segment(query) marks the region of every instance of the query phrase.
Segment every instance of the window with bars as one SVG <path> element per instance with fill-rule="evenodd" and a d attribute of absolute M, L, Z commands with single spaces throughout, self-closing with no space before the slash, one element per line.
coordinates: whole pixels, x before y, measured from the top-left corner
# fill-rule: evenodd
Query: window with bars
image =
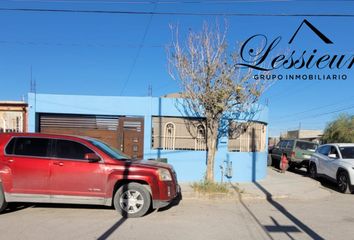
<path fill-rule="evenodd" d="M 245 123 L 241 123 L 233 121 L 230 124 L 229 138 L 228 145 L 228 151 L 233 152 L 261 152 L 266 150 L 266 124 L 258 122 Z"/>
<path fill-rule="evenodd" d="M 189 118 L 177 117 L 153 117 L 152 136 L 151 144 L 153 149 L 180 150 L 186 150 L 201 151 L 206 150 L 205 129 L 202 123 L 202 119 Z"/>
<path fill-rule="evenodd" d="M 0 132 L 23 132 L 24 128 L 23 123 L 23 113 L 19 111 L 0 111 Z"/>

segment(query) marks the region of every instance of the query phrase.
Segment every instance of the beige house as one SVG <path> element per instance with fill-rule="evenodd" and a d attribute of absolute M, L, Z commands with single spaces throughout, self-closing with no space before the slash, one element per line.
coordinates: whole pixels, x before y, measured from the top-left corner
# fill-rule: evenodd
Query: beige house
<path fill-rule="evenodd" d="M 152 122 L 152 149 L 179 150 L 188 150 L 201 151 L 206 150 L 205 125 L 202 119 L 199 120 L 194 118 L 172 117 L 153 117 Z M 236 133 L 229 130 L 228 152 L 256 152 L 265 151 L 266 147 L 266 124 L 258 122 L 252 122 L 247 124 L 230 122 L 230 130 L 234 124 L 242 124 L 242 130 Z"/>

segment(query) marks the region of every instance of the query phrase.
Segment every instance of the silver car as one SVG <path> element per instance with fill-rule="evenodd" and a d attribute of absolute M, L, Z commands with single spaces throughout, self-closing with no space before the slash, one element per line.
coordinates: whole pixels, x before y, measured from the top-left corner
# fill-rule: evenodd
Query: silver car
<path fill-rule="evenodd" d="M 312 178 L 320 177 L 324 177 L 329 179 L 337 183 L 339 191 L 343 193 L 351 193 L 354 189 L 354 143 L 335 143 L 329 144 L 321 145 L 312 156 L 310 160 L 309 167 L 309 173 Z"/>

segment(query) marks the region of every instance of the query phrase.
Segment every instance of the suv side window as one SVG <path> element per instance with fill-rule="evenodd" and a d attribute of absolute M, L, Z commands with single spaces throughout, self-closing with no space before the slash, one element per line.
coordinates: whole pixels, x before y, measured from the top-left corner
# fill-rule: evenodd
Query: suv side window
<path fill-rule="evenodd" d="M 330 146 L 326 145 L 328 146 L 323 146 L 318 149 L 318 152 L 323 155 L 328 156 L 330 150 Z"/>
<path fill-rule="evenodd" d="M 71 159 L 84 160 L 85 160 L 85 154 L 91 153 L 95 153 L 92 150 L 80 143 L 74 141 L 66 140 L 57 140 L 56 143 L 56 148 L 54 156 L 57 158 Z"/>
<path fill-rule="evenodd" d="M 289 140 L 287 145 L 286 146 L 287 149 L 292 149 L 294 144 L 294 140 Z"/>
<path fill-rule="evenodd" d="M 338 152 L 336 148 L 337 147 L 331 146 L 329 154 L 335 154 L 336 156 L 337 159 L 339 156 Z"/>
<path fill-rule="evenodd" d="M 8 145 L 6 149 L 6 153 L 9 154 L 19 155 L 24 156 L 47 157 L 48 157 L 50 139 L 40 138 L 39 138 L 17 137 L 19 138 L 14 138 Z M 11 150 L 12 147 L 12 152 Z"/>

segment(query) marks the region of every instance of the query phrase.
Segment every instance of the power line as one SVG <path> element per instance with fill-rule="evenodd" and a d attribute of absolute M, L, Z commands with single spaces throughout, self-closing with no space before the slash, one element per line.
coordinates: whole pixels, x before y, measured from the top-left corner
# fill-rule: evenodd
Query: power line
<path fill-rule="evenodd" d="M 210 0 L 198 1 L 194 0 L 190 1 L 126 1 L 104 0 L 100 1 L 96 0 L 6 0 L 13 2 L 24 2 L 57 3 L 90 3 L 125 4 L 136 5 L 159 4 L 222 4 L 245 3 L 279 3 L 300 2 L 318 2 L 321 0 Z M 330 0 L 326 2 L 353 2 L 354 0 Z"/>
<path fill-rule="evenodd" d="M 322 116 L 331 114 L 346 111 L 344 110 L 354 109 L 354 105 L 350 105 L 352 106 L 344 107 L 346 108 L 337 109 L 333 111 L 321 113 L 305 117 L 304 117 L 297 119 L 289 121 L 286 122 L 291 122 L 298 121 L 304 119 L 315 118 L 320 117 Z"/>
<path fill-rule="evenodd" d="M 276 121 L 280 119 L 288 118 L 293 116 L 300 115 L 304 113 L 310 112 L 315 110 L 325 108 L 331 106 L 338 105 L 340 103 L 344 102 L 343 100 L 335 103 L 334 103 L 326 105 L 324 105 L 313 108 L 303 111 L 295 113 L 285 116 L 280 117 L 276 119 Z M 351 100 L 354 96 L 350 96 L 352 97 L 344 98 L 346 99 L 350 98 Z"/>
<path fill-rule="evenodd" d="M 54 42 L 48 42 L 28 41 L 22 41 L 24 40 L 19 41 L 15 40 L 16 41 L 0 40 L 0 44 L 8 44 L 27 45 L 34 46 L 38 45 L 47 46 L 68 47 L 98 47 L 107 48 L 105 47 L 112 48 L 138 48 L 142 45 L 140 44 L 113 44 L 93 43 L 74 43 Z M 153 45 L 155 44 L 147 45 L 145 44 L 141 47 L 148 48 L 165 48 L 166 46 L 167 45 L 157 44 Z"/>
<path fill-rule="evenodd" d="M 72 13 L 76 13 L 99 14 L 111 14 L 134 15 L 168 15 L 191 16 L 227 16 L 250 17 L 350 17 L 354 17 L 354 14 L 307 14 L 303 13 L 297 14 L 271 14 L 263 13 L 265 14 L 255 13 L 225 13 L 219 12 L 211 13 L 213 12 L 206 13 L 184 12 L 166 12 L 144 11 L 129 11 L 107 10 L 93 10 L 71 9 L 59 9 L 37 8 L 0 8 L 0 11 L 33 12 L 41 12 Z"/>
<path fill-rule="evenodd" d="M 148 32 L 152 21 L 153 15 L 150 15 L 148 22 L 145 28 L 143 36 L 136 55 L 133 61 L 132 67 L 131 68 L 128 74 L 127 78 L 124 82 L 120 92 L 120 94 L 121 96 L 124 92 L 127 84 L 130 80 L 132 74 L 135 68 L 137 61 L 139 57 L 146 38 Z M 153 11 L 155 11 L 157 5 L 154 5 Z"/>

